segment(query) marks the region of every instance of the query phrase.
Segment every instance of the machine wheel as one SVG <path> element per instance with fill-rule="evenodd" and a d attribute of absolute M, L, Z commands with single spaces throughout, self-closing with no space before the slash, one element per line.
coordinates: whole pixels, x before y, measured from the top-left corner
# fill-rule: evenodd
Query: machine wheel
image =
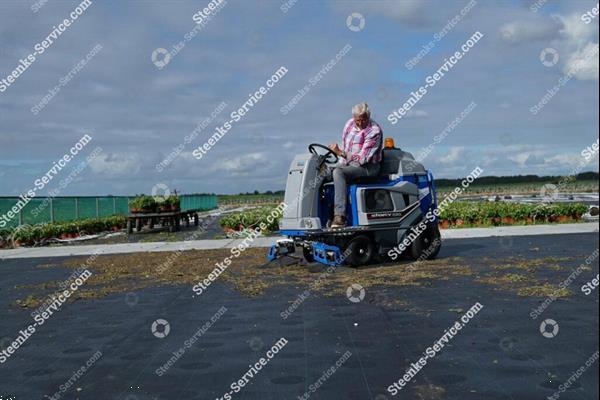
<path fill-rule="evenodd" d="M 310 250 L 303 246 L 302 248 L 303 252 L 303 255 L 307 263 L 313 263 L 314 261 L 314 256 Z"/>
<path fill-rule="evenodd" d="M 435 259 L 440 251 L 441 245 L 441 235 L 437 224 L 429 224 L 426 229 L 411 245 L 410 250 L 411 256 L 414 260 L 423 259 Z"/>
<path fill-rule="evenodd" d="M 345 261 L 350 265 L 354 267 L 365 265 L 369 263 L 373 258 L 375 254 L 375 248 L 372 241 L 368 236 L 360 235 L 351 240 L 344 252 L 347 256 Z"/>
<path fill-rule="evenodd" d="M 429 260 L 435 259 L 437 256 L 441 248 L 441 235 L 438 223 L 430 225 L 425 233 L 426 235 L 424 238 L 424 250 L 427 254 L 426 258 Z"/>

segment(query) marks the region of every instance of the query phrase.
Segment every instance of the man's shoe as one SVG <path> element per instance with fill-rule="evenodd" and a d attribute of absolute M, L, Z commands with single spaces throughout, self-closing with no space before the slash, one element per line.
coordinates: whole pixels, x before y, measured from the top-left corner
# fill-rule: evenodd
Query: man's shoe
<path fill-rule="evenodd" d="M 331 227 L 332 228 L 344 228 L 346 225 L 346 218 L 343 216 L 335 216 L 332 222 Z"/>

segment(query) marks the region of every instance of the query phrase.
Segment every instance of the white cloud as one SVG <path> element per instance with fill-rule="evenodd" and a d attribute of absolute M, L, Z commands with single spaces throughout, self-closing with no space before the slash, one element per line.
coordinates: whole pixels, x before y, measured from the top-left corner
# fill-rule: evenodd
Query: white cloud
<path fill-rule="evenodd" d="M 438 161 L 442 164 L 457 164 L 462 157 L 463 157 L 464 147 L 451 147 L 446 155 L 442 156 Z"/>
<path fill-rule="evenodd" d="M 250 175 L 258 168 L 262 168 L 268 161 L 268 156 L 264 153 L 256 152 L 229 159 L 225 159 L 214 163 L 212 167 L 214 170 L 223 171 L 232 175 Z"/>
<path fill-rule="evenodd" d="M 579 165 L 582 159 L 580 154 L 570 153 L 566 153 L 562 154 L 557 154 L 549 156 L 544 159 L 544 164 L 547 165 L 566 167 L 575 167 Z"/>
<path fill-rule="evenodd" d="M 575 13 L 568 15 L 557 15 L 553 17 L 562 24 L 560 31 L 560 39 L 557 40 L 559 49 L 564 55 L 563 71 L 566 73 L 572 72 L 578 80 L 598 80 L 598 43 L 597 39 L 598 35 L 598 24 L 586 24 L 581 21 L 580 14 Z"/>
<path fill-rule="evenodd" d="M 523 152 L 525 153 L 520 153 L 506 157 L 511 161 L 512 161 L 516 163 L 520 166 L 524 166 L 526 162 L 533 154 L 529 152 Z"/>
<path fill-rule="evenodd" d="M 598 56 L 599 52 L 599 47 L 598 43 L 588 43 L 584 48 L 569 55 L 569 57 L 565 64 L 564 69 L 565 73 L 572 72 L 574 77 L 580 80 L 598 80 L 599 74 L 599 60 Z"/>
<path fill-rule="evenodd" d="M 571 14 L 569 15 L 556 15 L 552 17 L 562 25 L 559 31 L 562 37 L 573 45 L 580 46 L 592 40 L 597 37 L 598 25 L 596 24 L 586 24 L 581 21 L 579 14 Z"/>
<path fill-rule="evenodd" d="M 553 20 L 538 18 L 530 18 L 516 21 L 512 21 L 503 25 L 500 30 L 502 38 L 506 41 L 512 43 L 520 43 L 537 40 L 546 40 L 555 36 L 559 30 L 559 24 Z"/>
<path fill-rule="evenodd" d="M 549 43 L 549 47 L 555 48 L 560 56 L 560 67 L 565 74 L 571 72 L 576 79 L 583 80 L 598 80 L 598 45 L 597 41 L 598 31 L 598 24 L 586 24 L 581 21 L 580 14 L 575 13 L 567 15 L 555 14 L 551 18 L 543 17 L 527 17 L 504 24 L 500 29 L 502 37 L 505 41 L 512 43 L 524 43 L 536 40 L 543 40 Z"/>
<path fill-rule="evenodd" d="M 111 176 L 114 177 L 123 177 L 131 175 L 134 175 L 140 171 L 141 165 L 140 157 L 136 154 L 110 153 L 103 153 L 94 158 L 89 164 L 92 171 L 98 174 Z"/>
<path fill-rule="evenodd" d="M 524 165 L 529 166 L 535 166 L 537 165 L 544 164 L 545 160 L 541 157 L 538 156 L 534 154 L 530 154 L 524 162 Z"/>

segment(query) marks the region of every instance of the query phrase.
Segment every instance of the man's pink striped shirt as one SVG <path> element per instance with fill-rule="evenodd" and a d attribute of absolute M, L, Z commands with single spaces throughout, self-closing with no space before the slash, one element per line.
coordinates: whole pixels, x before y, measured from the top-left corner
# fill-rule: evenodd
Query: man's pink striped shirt
<path fill-rule="evenodd" d="M 369 124 L 365 129 L 361 129 L 356 126 L 354 119 L 350 119 L 345 125 L 342 138 L 342 150 L 346 152 L 347 158 L 341 160 L 342 164 L 351 165 L 363 165 L 369 163 L 379 163 L 382 158 L 382 141 L 383 133 L 381 127 L 375 121 L 370 120 Z"/>

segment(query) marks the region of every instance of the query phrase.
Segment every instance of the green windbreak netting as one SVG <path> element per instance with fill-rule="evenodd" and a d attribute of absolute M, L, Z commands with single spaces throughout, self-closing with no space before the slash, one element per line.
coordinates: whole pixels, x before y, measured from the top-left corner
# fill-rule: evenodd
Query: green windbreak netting
<path fill-rule="evenodd" d="M 53 221 L 71 221 L 77 219 L 76 208 L 76 198 L 57 198 L 52 199 Z"/>
<path fill-rule="evenodd" d="M 115 198 L 115 213 L 118 214 L 127 214 L 129 211 L 129 202 L 128 198 L 124 198 L 120 197 L 119 198 Z"/>
<path fill-rule="evenodd" d="M 9 221 L 6 227 L 15 227 L 21 224 L 32 224 L 63 221 L 101 217 L 113 215 L 123 215 L 129 213 L 129 197 L 109 196 L 101 197 L 73 197 L 33 198 Z M 182 210 L 209 210 L 217 207 L 217 197 L 212 195 L 182 195 L 180 198 Z M 16 197 L 0 197 L 0 215 L 4 215 L 19 203 L 20 199 Z"/>
<path fill-rule="evenodd" d="M 213 209 L 217 207 L 217 197 L 210 195 L 180 195 L 181 209 L 184 210 L 196 209 L 201 210 L 208 210 Z"/>
<path fill-rule="evenodd" d="M 112 198 L 98 198 L 98 216 L 101 217 L 108 216 L 116 214 L 114 207 L 114 202 Z"/>
<path fill-rule="evenodd" d="M 96 198 L 79 197 L 77 198 L 78 204 L 78 211 L 80 219 L 91 218 L 96 218 L 97 215 L 96 210 Z"/>
<path fill-rule="evenodd" d="M 50 220 L 51 216 L 51 210 L 49 201 L 46 199 L 35 198 L 30 201 L 21 212 L 21 224 L 31 224 L 42 223 Z M 0 199 L 0 213 L 3 213 L 3 203 Z M 13 200 L 8 208 L 10 208 L 17 203 Z M 11 222 L 17 222 L 13 226 L 17 226 L 18 224 L 18 218 L 14 218 L 16 219 Z"/>

